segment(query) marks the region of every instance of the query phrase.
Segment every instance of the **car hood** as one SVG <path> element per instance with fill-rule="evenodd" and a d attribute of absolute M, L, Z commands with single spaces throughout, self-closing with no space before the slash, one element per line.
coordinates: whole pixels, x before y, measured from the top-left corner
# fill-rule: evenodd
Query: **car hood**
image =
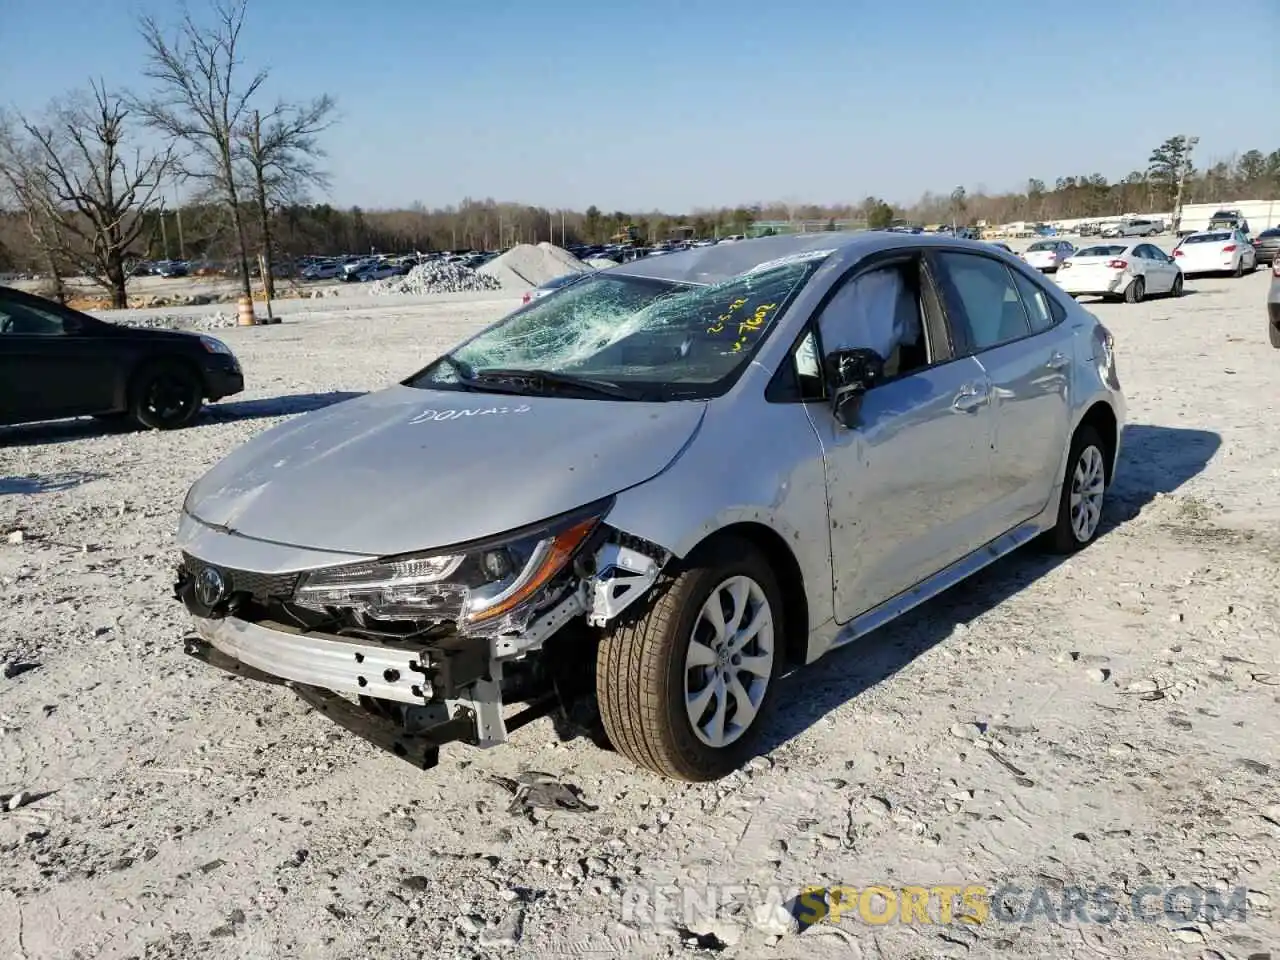
<path fill-rule="evenodd" d="M 435 391 L 396 386 L 286 421 L 233 451 L 193 486 L 183 508 L 198 521 L 249 537 L 286 544 L 361 555 L 389 555 L 440 547 L 498 534 L 560 514 L 648 480 L 664 470 L 682 451 L 701 423 L 706 401 L 652 403 Z"/>

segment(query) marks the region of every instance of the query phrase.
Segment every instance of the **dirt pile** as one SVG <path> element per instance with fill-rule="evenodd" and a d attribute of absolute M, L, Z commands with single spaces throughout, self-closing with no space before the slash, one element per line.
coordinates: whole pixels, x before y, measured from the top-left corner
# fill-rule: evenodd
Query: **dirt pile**
<path fill-rule="evenodd" d="M 589 272 L 592 268 L 564 249 L 547 242 L 536 244 L 518 244 L 480 268 L 478 273 L 493 278 L 505 289 L 524 289 L 538 286 L 548 281 L 567 274 Z"/>
<path fill-rule="evenodd" d="M 501 285 L 495 278 L 479 273 L 459 263 L 447 263 L 439 261 L 431 261 L 414 267 L 407 275 L 387 278 L 370 284 L 366 291 L 373 295 L 426 295 L 448 293 L 475 292 L 500 289 Z"/>

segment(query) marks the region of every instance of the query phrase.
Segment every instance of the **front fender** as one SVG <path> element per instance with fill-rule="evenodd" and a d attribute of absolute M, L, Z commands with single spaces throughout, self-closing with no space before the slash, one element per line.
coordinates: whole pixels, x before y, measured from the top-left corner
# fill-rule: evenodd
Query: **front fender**
<path fill-rule="evenodd" d="M 803 577 L 812 626 L 830 619 L 834 613 L 827 499 L 821 444 L 802 403 L 766 403 L 763 398 L 741 398 L 730 404 L 727 397 L 710 405 L 701 429 L 686 451 L 659 476 L 619 494 L 607 522 L 617 529 L 643 538 L 682 558 L 714 533 L 736 523 L 754 523 L 768 528 L 787 544 Z"/>

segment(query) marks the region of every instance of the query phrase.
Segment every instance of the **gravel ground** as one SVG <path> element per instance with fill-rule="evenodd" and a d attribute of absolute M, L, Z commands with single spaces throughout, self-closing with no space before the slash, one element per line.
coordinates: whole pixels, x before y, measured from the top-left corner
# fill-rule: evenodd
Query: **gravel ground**
<path fill-rule="evenodd" d="M 1262 318 L 1267 276 L 1191 281 L 1185 299 L 1092 307 L 1116 334 L 1131 416 L 1104 537 L 1064 563 L 1023 551 L 884 630 L 785 680 L 766 755 L 721 783 L 688 787 L 657 780 L 583 741 L 557 744 L 547 720 L 518 731 L 511 746 L 486 752 L 447 748 L 439 768 L 426 774 L 347 735 L 282 690 L 232 679 L 181 654 L 188 619 L 169 594 L 175 517 L 188 484 L 243 440 L 285 417 L 394 381 L 518 301 L 469 297 L 291 306 L 279 326 L 222 330 L 249 373 L 247 394 L 211 407 L 197 426 L 175 433 L 120 433 L 83 421 L 0 430 L 0 536 L 0 582 L 0 791 L 14 795 L 0 814 L 0 958 L 395 958 L 716 955 L 729 958 L 1241 958 L 1280 946 L 1280 739 L 1280 438 L 1273 413 L 1280 354 L 1266 344 Z M 1045 892 L 1036 916 L 1010 922 L 869 925 L 854 911 L 796 933 L 755 899 L 805 885 L 998 885 L 1006 880 Z M 1128 895 L 1139 888 L 1249 889 L 1245 920 L 1161 917 L 1151 922 L 1085 922 L 1061 910 L 1066 889 L 1102 885 Z M 516 815 L 493 776 L 514 777 L 522 770 L 544 771 L 580 788 L 594 810 Z M 652 917 L 638 895 L 672 884 L 672 909 Z M 706 918 L 680 901 L 746 903 Z"/>

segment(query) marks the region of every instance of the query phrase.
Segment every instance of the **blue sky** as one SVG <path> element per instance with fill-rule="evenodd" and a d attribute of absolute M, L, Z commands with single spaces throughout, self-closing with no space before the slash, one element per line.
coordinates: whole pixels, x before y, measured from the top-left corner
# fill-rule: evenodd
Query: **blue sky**
<path fill-rule="evenodd" d="M 1109 0 L 809 0 L 789 3 L 748 0 L 387 0 L 366 5 L 344 0 L 250 0 L 243 49 L 249 64 L 272 68 L 265 97 L 305 98 L 327 91 L 338 99 L 341 121 L 325 138 L 333 184 L 328 200 L 343 206 L 445 205 L 471 195 L 563 207 L 669 211 L 752 202 L 855 202 L 869 194 L 910 202 L 926 189 L 1007 189 L 1068 174 L 1099 172 L 1112 179 L 1144 166 L 1151 148 L 1175 132 L 1199 134 L 1199 164 L 1250 148 L 1280 149 L 1280 0 L 1167 0 L 1146 4 Z M 136 17 L 142 11 L 177 20 L 179 4 L 133 0 L 5 0 L 0 102 L 29 111 L 94 75 L 121 87 L 143 87 Z"/>

